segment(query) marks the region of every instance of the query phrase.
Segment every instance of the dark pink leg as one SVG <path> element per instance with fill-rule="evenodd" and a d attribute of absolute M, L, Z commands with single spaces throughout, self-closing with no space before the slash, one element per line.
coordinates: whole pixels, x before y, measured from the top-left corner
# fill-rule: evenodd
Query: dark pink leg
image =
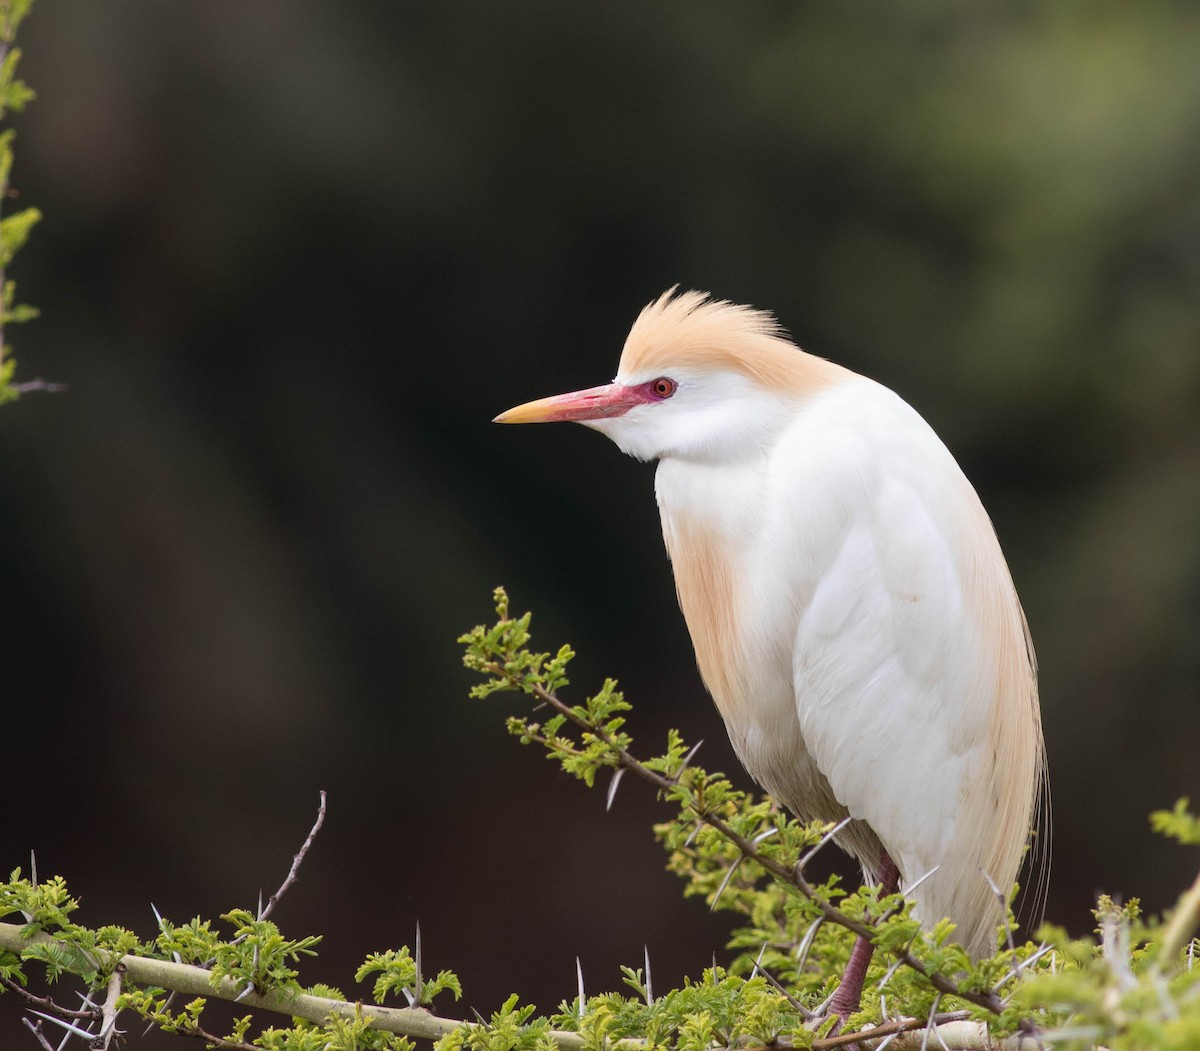
<path fill-rule="evenodd" d="M 829 1012 L 840 1017 L 839 1027 L 853 1013 L 859 1009 L 864 981 L 874 947 L 869 939 L 859 935 L 856 941 L 841 982 L 830 1003 Z M 894 894 L 898 888 L 899 873 L 895 864 L 885 852 L 881 858 L 880 871 L 881 895 Z"/>

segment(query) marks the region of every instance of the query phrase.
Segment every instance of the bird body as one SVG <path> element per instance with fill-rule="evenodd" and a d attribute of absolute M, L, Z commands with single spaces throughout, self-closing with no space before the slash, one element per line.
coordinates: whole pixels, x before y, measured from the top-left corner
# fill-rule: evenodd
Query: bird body
<path fill-rule="evenodd" d="M 629 334 L 613 384 L 516 408 L 498 418 L 502 423 L 573 418 L 607 434 L 628 454 L 659 461 L 654 482 L 663 534 L 702 679 L 720 711 L 737 755 L 757 782 L 802 819 L 850 820 L 837 838 L 875 880 L 891 858 L 926 924 L 948 915 L 974 956 L 992 951 L 1002 909 L 994 888 L 1009 889 L 1016 880 L 1044 773 L 1035 666 L 1026 623 L 995 533 L 978 496 L 945 446 L 915 410 L 884 386 L 796 348 L 765 313 L 690 293 L 662 296 L 643 311 Z"/>

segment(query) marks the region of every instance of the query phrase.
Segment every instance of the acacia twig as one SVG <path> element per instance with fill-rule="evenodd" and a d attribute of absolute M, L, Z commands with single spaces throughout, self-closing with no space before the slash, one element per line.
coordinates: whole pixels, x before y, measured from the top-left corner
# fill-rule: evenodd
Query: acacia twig
<path fill-rule="evenodd" d="M 319 793 L 320 800 L 317 816 L 313 825 L 301 847 L 294 857 L 289 871 L 282 884 L 269 899 L 265 908 L 260 911 L 258 919 L 263 920 L 268 918 L 284 894 L 296 881 L 299 869 L 322 826 L 325 820 L 327 799 L 326 792 L 322 789 Z"/>
<path fill-rule="evenodd" d="M 43 1049 L 43 1051 L 55 1051 L 55 1048 L 47 1040 L 42 1030 L 41 1021 L 33 1022 L 28 1017 L 23 1017 L 22 1022 L 32 1033 Z"/>
<path fill-rule="evenodd" d="M 105 1000 L 101 1010 L 102 1025 L 92 1046 L 98 1051 L 107 1051 L 113 1037 L 117 1034 L 116 1023 L 118 1011 L 117 1004 L 121 993 L 125 967 L 119 963 L 112 971 L 108 981 Z"/>
<path fill-rule="evenodd" d="M 812 901 L 829 921 L 870 940 L 875 932 L 871 926 L 850 916 L 820 896 L 804 875 L 801 864 L 791 868 L 760 852 L 755 843 L 743 836 L 719 816 L 702 811 L 690 803 L 688 807 L 698 819 L 707 823 L 735 845 L 743 856 L 753 861 L 774 877 Z M 501 664 L 492 661 L 486 668 L 492 675 L 510 680 L 610 747 L 621 765 L 664 792 L 674 788 L 682 771 L 673 779 L 651 769 L 615 742 L 602 726 L 595 724 L 539 684 L 525 685 Z M 908 949 L 887 949 L 900 963 L 925 977 L 938 992 L 958 997 L 998 1015 L 1003 1011 L 1002 999 L 995 993 L 964 990 L 951 977 L 931 970 Z"/>
<path fill-rule="evenodd" d="M 64 1007 L 48 996 L 40 996 L 27 989 L 19 983 L 7 978 L 0 978 L 0 983 L 9 991 L 17 995 L 31 1005 L 56 1014 L 64 1018 L 82 1020 L 94 1020 L 100 1017 L 100 1012 L 95 1009 L 76 1010 Z"/>

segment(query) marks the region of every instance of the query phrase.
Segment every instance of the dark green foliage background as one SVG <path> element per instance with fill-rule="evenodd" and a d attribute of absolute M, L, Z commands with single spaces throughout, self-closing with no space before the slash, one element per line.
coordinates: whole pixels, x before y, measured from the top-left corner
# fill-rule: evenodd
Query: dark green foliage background
<path fill-rule="evenodd" d="M 0 414 L 0 625 L 5 643 L 7 864 L 65 873 L 84 904 L 81 921 L 152 929 L 151 901 L 174 920 L 219 913 L 277 886 L 328 788 L 329 824 L 276 918 L 287 933 L 327 932 L 311 976 L 341 983 L 368 950 L 409 941 L 420 918 L 428 969 L 455 968 L 469 1004 L 488 1014 L 513 990 L 547 1008 L 574 994 L 577 953 L 591 991 L 619 984 L 618 962 L 640 965 L 645 943 L 664 989 L 720 952 L 729 921 L 683 901 L 648 830 L 658 812 L 637 785 L 623 785 L 614 812 L 508 741 L 497 709 L 468 702 L 455 636 L 489 615 L 491 586 L 504 582 L 544 648 L 574 642 L 581 688 L 617 675 L 637 708 L 633 731 L 650 752 L 678 725 L 711 769 L 736 767 L 696 675 L 658 535 L 650 472 L 582 428 L 494 429 L 486 421 L 510 403 L 608 379 L 636 309 L 674 282 L 774 309 L 803 346 L 877 377 L 905 395 L 945 437 L 992 510 L 1038 643 L 1057 816 L 1049 916 L 1082 934 L 1097 890 L 1167 905 L 1192 875 L 1188 854 L 1151 836 L 1144 815 L 1200 788 L 1200 62 L 1200 15 L 1191 3 L 790 4 L 202 2 L 56 0 L 39 4 L 22 30 L 23 76 L 40 97 L 18 120 L 13 186 L 47 215 L 12 270 L 42 319 L 14 332 L 20 377 L 68 382 L 69 394 L 27 398 Z"/>

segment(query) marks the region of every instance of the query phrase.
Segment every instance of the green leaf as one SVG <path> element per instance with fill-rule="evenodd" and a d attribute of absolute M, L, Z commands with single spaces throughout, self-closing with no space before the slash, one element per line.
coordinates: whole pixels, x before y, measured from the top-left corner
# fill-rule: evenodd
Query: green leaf
<path fill-rule="evenodd" d="M 0 220 L 0 266 L 7 266 L 15 254 L 26 242 L 31 230 L 43 218 L 40 210 L 34 207 L 30 207 Z"/>
<path fill-rule="evenodd" d="M 1150 815 L 1150 821 L 1153 831 L 1176 840 L 1184 845 L 1191 846 L 1200 845 L 1200 818 L 1190 814 L 1188 797 L 1178 799 L 1172 811 L 1156 811 Z"/>

